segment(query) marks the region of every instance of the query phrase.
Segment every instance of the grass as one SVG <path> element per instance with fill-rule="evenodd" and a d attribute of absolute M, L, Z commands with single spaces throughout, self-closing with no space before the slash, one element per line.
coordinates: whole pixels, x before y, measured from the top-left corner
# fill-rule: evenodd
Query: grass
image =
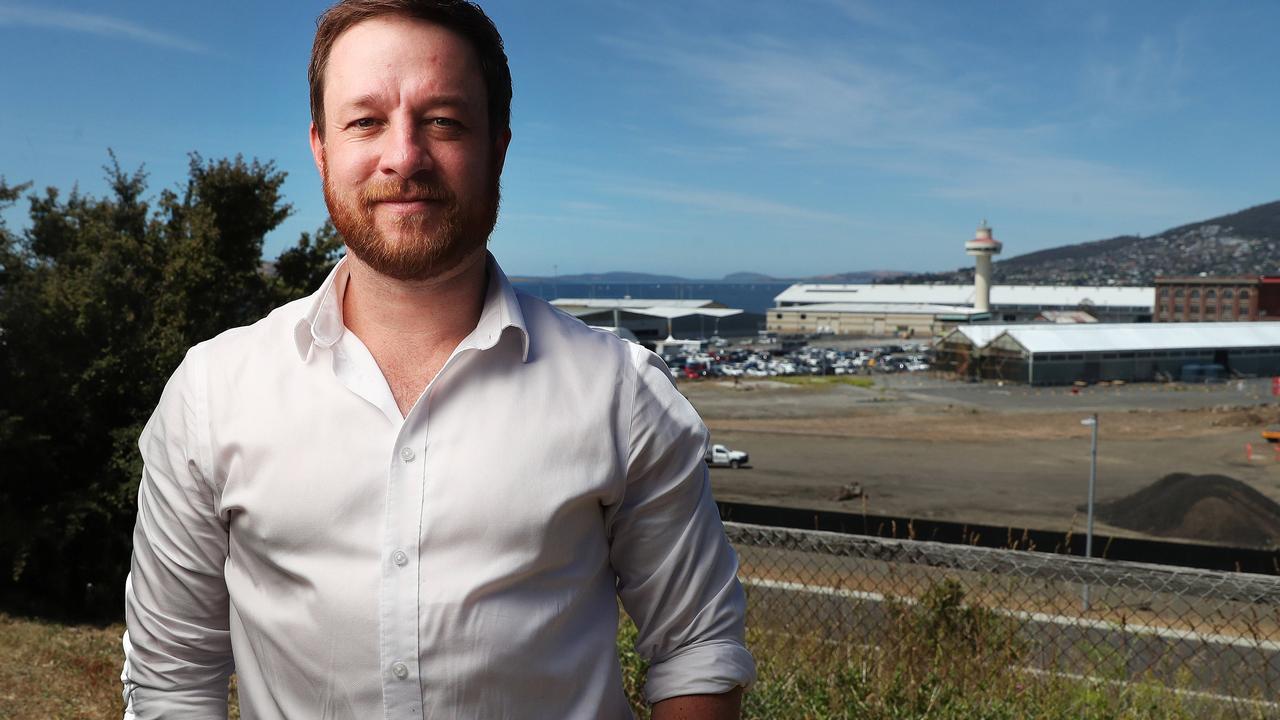
<path fill-rule="evenodd" d="M 121 668 L 121 626 L 100 627 L 63 625 L 39 621 L 21 620 L 0 614 L 0 718 L 60 718 L 120 720 L 123 707 L 119 677 Z"/>
<path fill-rule="evenodd" d="M 778 375 L 766 379 L 800 387 L 823 387 L 833 385 L 845 385 L 862 388 L 870 388 L 875 385 L 874 380 L 868 377 L 856 375 L 844 375 L 806 376 L 802 375 L 792 376 Z"/>
<path fill-rule="evenodd" d="M 16 618 L 0 612 L 0 718 L 27 718 L 79 720 L 120 720 L 123 713 L 122 687 L 120 679 L 123 657 L 121 642 L 124 625 L 114 624 L 105 626 L 60 624 L 41 620 Z M 239 720 L 233 687 L 231 694 L 232 704 L 229 720 Z"/>
<path fill-rule="evenodd" d="M 946 580 L 930 590 L 917 604 L 892 606 L 885 626 L 873 645 L 834 643 L 826 637 L 779 632 L 753 626 L 747 640 L 758 662 L 758 680 L 745 696 L 743 717 L 753 720 L 1024 720 L 1188 720 L 1203 718 L 1263 719 L 1262 712 L 1240 706 L 1196 704 L 1164 686 L 1138 683 L 1083 681 L 1058 675 L 1020 671 L 1028 652 L 1016 640 L 1016 625 L 984 608 L 966 603 L 958 583 Z M 0 718 L 121 718 L 120 673 L 120 624 L 103 627 L 66 625 L 0 615 Z M 624 617 L 618 640 L 625 690 L 638 719 L 650 717 L 641 695 L 646 664 L 632 649 L 637 629 Z M 232 693 L 232 719 L 239 718 Z"/>
<path fill-rule="evenodd" d="M 1187 700 L 1172 689 L 1154 684 L 1080 680 L 1059 675 L 1021 671 L 1030 652 L 1017 642 L 1016 623 L 977 605 L 967 604 L 959 584 L 946 580 L 932 588 L 916 605 L 896 604 L 890 608 L 889 620 L 874 645 L 838 644 L 823 636 L 768 631 L 757 627 L 748 631 L 748 642 L 757 660 L 758 680 L 744 697 L 743 717 L 752 720 L 1025 720 L 1197 720 L 1204 718 L 1243 720 L 1267 717 L 1249 708 Z M 627 689 L 638 688 L 645 667 L 638 657 L 622 655 Z M 624 645 L 634 640 L 635 628 L 624 621 L 619 644 Z M 649 716 L 633 694 L 632 703 L 639 719 Z"/>

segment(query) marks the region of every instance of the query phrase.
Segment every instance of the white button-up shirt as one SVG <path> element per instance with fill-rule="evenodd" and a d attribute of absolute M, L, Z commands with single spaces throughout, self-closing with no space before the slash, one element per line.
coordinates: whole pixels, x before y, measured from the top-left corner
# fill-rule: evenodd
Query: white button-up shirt
<path fill-rule="evenodd" d="M 644 694 L 650 702 L 679 695 L 724 692 L 754 680 L 754 664 L 743 643 L 744 597 L 712 498 L 703 457 L 706 429 L 653 353 L 587 326 L 542 301 L 515 291 L 490 258 L 488 290 L 479 322 L 404 418 L 370 352 L 343 324 L 341 311 L 347 271 L 342 261 L 314 296 L 284 306 L 252 326 L 232 330 L 193 348 L 169 382 L 139 444 L 145 462 L 126 600 L 125 714 L 140 718 L 226 718 L 227 677 L 235 670 L 244 718 L 629 718 L 615 649 L 619 599 L 639 628 L 638 651 L 651 662 Z"/>

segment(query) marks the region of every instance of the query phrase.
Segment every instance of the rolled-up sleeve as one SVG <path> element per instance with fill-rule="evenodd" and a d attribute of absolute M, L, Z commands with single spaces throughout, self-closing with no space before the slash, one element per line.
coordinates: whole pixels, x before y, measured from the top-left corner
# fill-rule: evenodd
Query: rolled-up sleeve
<path fill-rule="evenodd" d="M 704 456 L 707 439 L 706 428 L 688 401 L 677 391 L 663 362 L 651 353 L 636 349 L 633 356 L 636 374 L 630 422 L 626 493 L 611 521 L 611 553 L 621 602 L 638 627 L 637 652 L 650 663 L 645 690 L 646 701 L 653 703 L 675 696 L 722 693 L 755 680 L 755 664 L 744 643 L 745 596 L 737 577 L 737 558 L 726 538 L 712 497 Z"/>
<path fill-rule="evenodd" d="M 131 569 L 125 588 L 127 630 L 124 638 L 125 662 L 122 674 L 126 719 L 173 718 L 198 719 L 227 717 L 228 682 L 233 669 L 229 630 L 228 594 L 223 574 L 228 545 L 227 527 L 217 512 L 217 493 L 210 481 L 205 375 L 200 346 L 195 347 L 172 376 L 138 443 L 145 464 L 139 489 Z"/>

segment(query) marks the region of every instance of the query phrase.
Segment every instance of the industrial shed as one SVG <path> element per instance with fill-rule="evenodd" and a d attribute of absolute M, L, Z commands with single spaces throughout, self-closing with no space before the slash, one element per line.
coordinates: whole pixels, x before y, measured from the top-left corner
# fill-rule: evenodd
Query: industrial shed
<path fill-rule="evenodd" d="M 712 333 L 718 333 L 720 320 L 744 314 L 741 309 L 726 308 L 723 304 L 707 299 L 608 299 L 563 298 L 552 301 L 553 305 L 573 315 L 589 325 L 627 329 L 641 341 L 650 345 L 665 338 L 671 338 L 676 330 L 687 332 L 698 331 L 705 336 L 705 329 L 685 322 L 685 328 L 675 328 L 675 320 L 694 318 L 710 318 L 713 324 Z"/>
<path fill-rule="evenodd" d="M 956 373 L 963 376 L 978 376 L 977 363 L 983 351 L 989 343 L 1013 325 L 1002 324 L 981 324 L 977 325 L 958 326 L 934 342 L 935 354 L 934 367 L 939 370 Z"/>
<path fill-rule="evenodd" d="M 1025 325 L 987 326 L 980 335 L 948 335 L 940 342 L 939 355 L 948 354 L 961 374 L 1041 385 L 1069 384 L 1078 381 L 1148 381 L 1162 378 L 1196 380 L 1214 377 L 1280 374 L 1280 323 L 1219 322 L 1191 324 L 1146 324 Z M 967 349 L 968 363 L 962 369 L 956 361 Z M 995 328 L 1004 328 L 984 344 L 980 345 Z"/>
<path fill-rule="evenodd" d="M 1153 287 L 995 285 L 990 288 L 990 316 L 996 322 L 1017 323 L 1032 321 L 1045 312 L 1086 312 L 1102 322 L 1150 322 L 1155 291 Z M 934 312 L 954 314 L 958 308 L 973 310 L 977 291 L 973 285 L 939 284 L 896 285 L 892 284 L 827 284 L 801 283 L 793 285 L 775 297 L 770 319 L 772 326 L 777 312 L 807 306 L 822 305 L 841 314 L 883 314 L 888 306 L 914 307 L 949 306 Z"/>
<path fill-rule="evenodd" d="M 850 336 L 865 336 L 932 337 L 960 324 L 988 318 L 990 314 L 968 307 L 924 304 L 894 303 L 815 303 L 815 304 L 773 308 L 769 311 L 767 329 L 782 334 L 820 334 Z"/>

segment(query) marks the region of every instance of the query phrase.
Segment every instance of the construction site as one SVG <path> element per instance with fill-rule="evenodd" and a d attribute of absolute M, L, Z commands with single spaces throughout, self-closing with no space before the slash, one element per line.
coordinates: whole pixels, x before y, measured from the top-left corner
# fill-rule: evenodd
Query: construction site
<path fill-rule="evenodd" d="M 1090 458 L 1090 431 L 1080 420 L 1095 413 L 1099 419 L 1097 490 L 1099 532 L 1118 536 L 1155 537 L 1259 547 L 1280 541 L 1280 446 L 1266 442 L 1259 431 L 1280 418 L 1268 379 L 1214 384 L 1151 384 L 1045 388 L 991 382 L 967 384 L 922 374 L 876 376 L 870 388 L 831 379 L 809 383 L 787 383 L 770 380 L 685 382 L 680 387 L 705 419 L 714 442 L 750 452 L 750 469 L 711 471 L 716 498 L 721 500 L 1082 533 Z"/>

